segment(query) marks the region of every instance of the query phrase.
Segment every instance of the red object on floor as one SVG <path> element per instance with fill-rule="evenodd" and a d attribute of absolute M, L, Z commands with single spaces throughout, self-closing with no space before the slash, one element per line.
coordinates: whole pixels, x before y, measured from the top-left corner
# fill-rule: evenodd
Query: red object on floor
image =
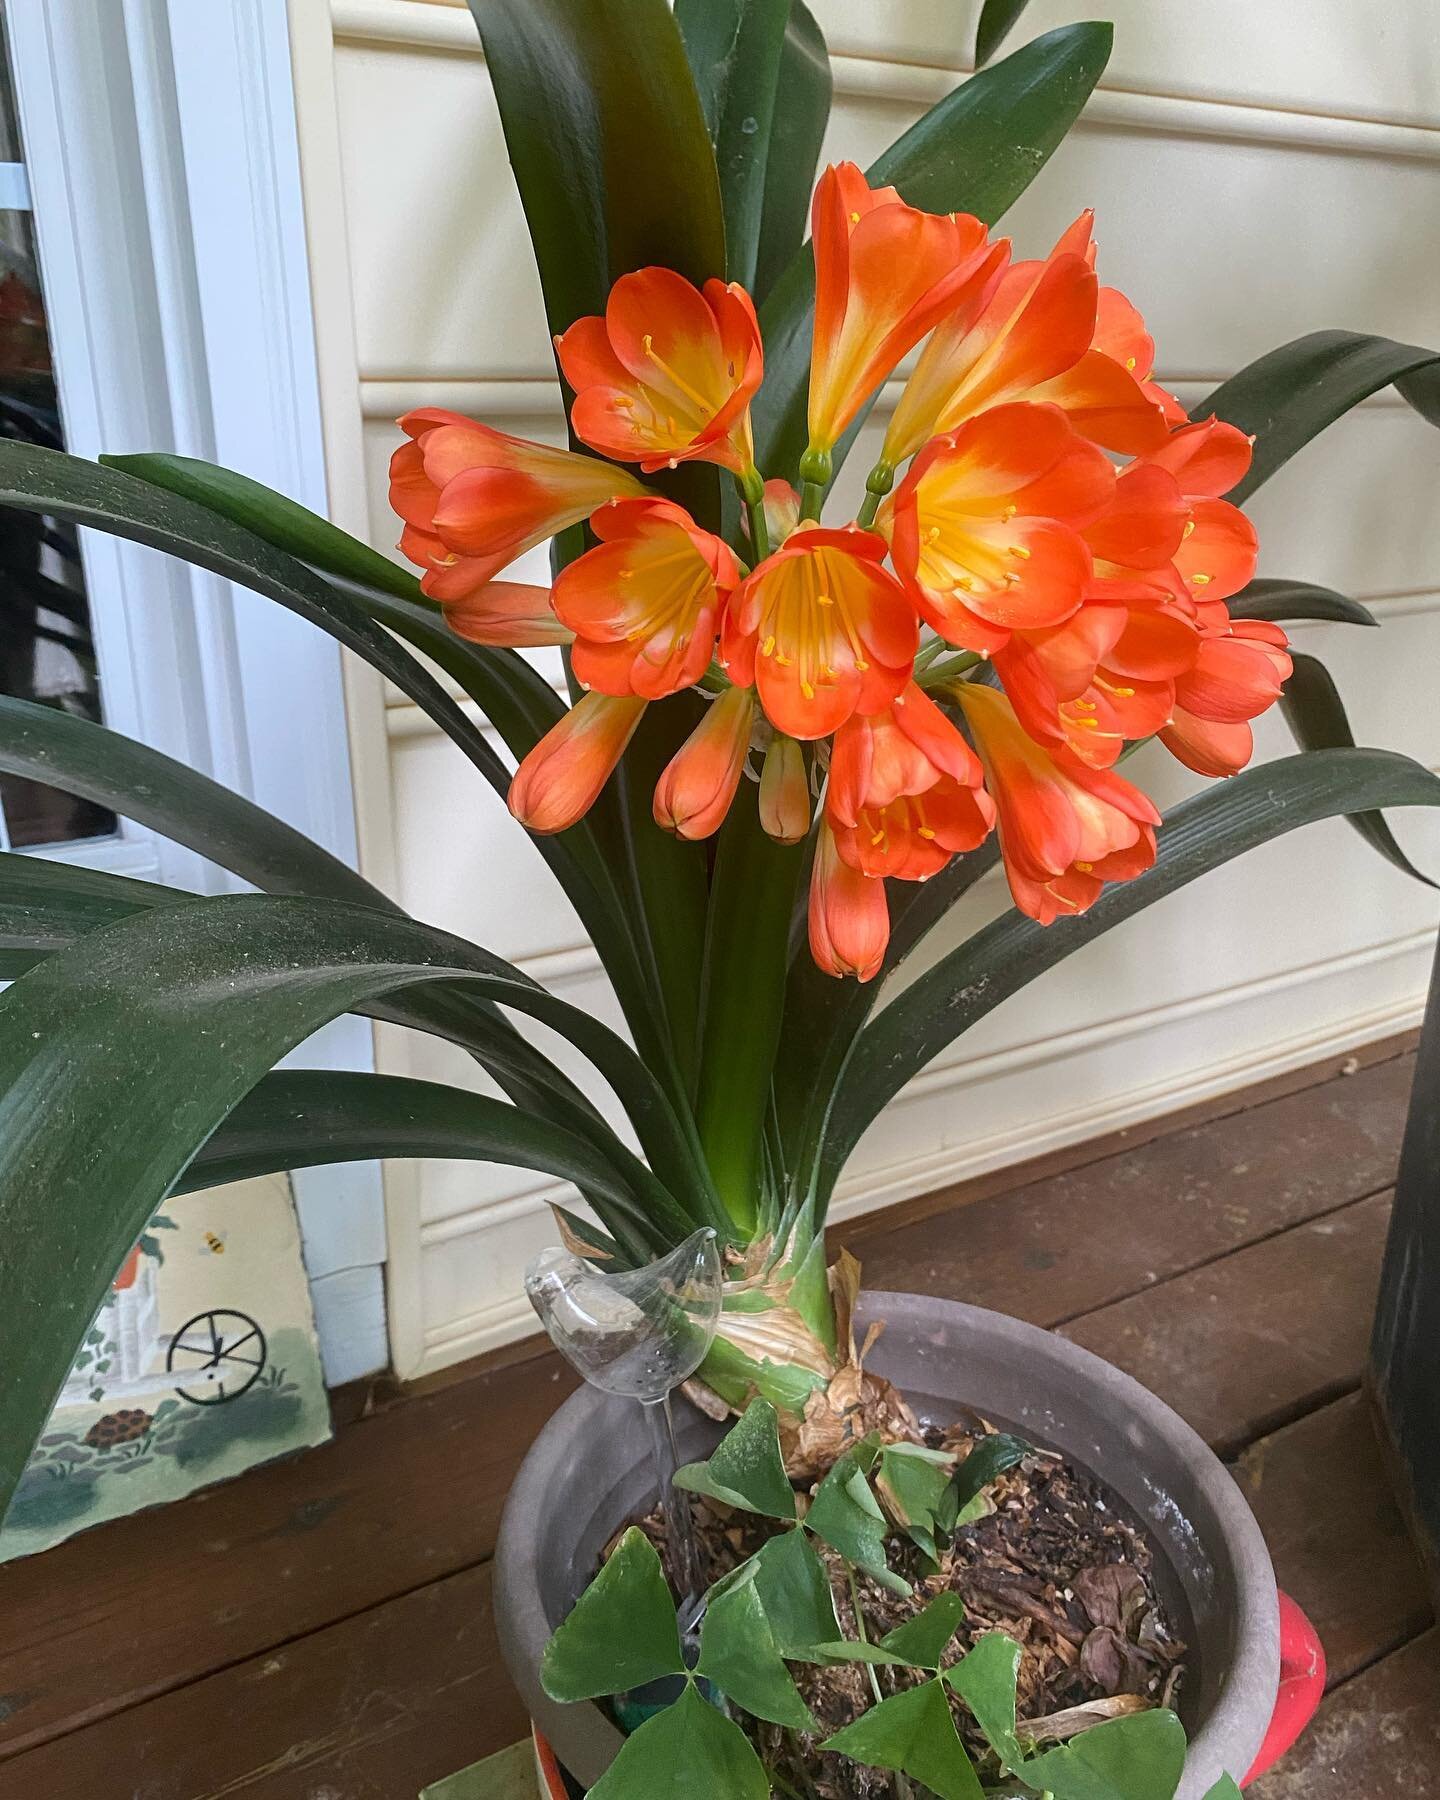
<path fill-rule="evenodd" d="M 1325 1691 L 1326 1661 L 1323 1647 L 1313 1625 L 1297 1604 L 1282 1591 L 1279 1595 L 1281 1648 L 1280 1684 L 1272 1720 L 1257 1759 L 1241 1786 L 1247 1786 L 1269 1770 L 1293 1745 L 1315 1714 Z"/>
<path fill-rule="evenodd" d="M 568 1800 L 568 1792 L 564 1778 L 553 1752 L 537 1726 L 532 1726 L 538 1774 L 543 1800 Z"/>
<path fill-rule="evenodd" d="M 1326 1665 L 1324 1650 L 1315 1628 L 1297 1604 L 1285 1593 L 1279 1593 L 1281 1649 L 1280 1685 L 1272 1719 L 1257 1759 L 1241 1785 L 1246 1787 L 1266 1772 L 1292 1747 L 1319 1707 L 1325 1689 Z M 565 1786 L 552 1752 L 537 1728 L 534 1735 L 546 1800 L 565 1800 Z"/>

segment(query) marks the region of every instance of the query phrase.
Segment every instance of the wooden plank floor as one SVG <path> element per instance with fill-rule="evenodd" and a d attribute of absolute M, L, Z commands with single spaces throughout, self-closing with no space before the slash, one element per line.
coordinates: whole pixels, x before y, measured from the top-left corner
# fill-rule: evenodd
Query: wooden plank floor
<path fill-rule="evenodd" d="M 1413 1059 L 1396 1045 L 1362 1056 L 1351 1072 L 1311 1070 L 1203 1110 L 854 1224 L 843 1234 L 875 1287 L 962 1296 L 1054 1327 L 1127 1368 L 1189 1418 L 1234 1465 L 1272 1546 L 1281 1582 L 1315 1618 L 1329 1650 L 1331 1690 L 1315 1728 L 1281 1768 L 1250 1791 L 1257 1800 L 1375 1800 L 1440 1794 L 1440 1645 L 1419 1566 L 1387 1488 L 1359 1383 Z M 490 1607 L 490 1560 L 505 1490 L 525 1446 L 574 1382 L 559 1360 L 530 1346 L 402 1393 L 382 1382 L 341 1396 L 342 1425 L 333 1444 L 179 1504 L 97 1529 L 48 1554 L 0 1569 L 0 1800 L 413 1800 L 419 1787 L 519 1737 L 524 1717 L 499 1665 Z"/>

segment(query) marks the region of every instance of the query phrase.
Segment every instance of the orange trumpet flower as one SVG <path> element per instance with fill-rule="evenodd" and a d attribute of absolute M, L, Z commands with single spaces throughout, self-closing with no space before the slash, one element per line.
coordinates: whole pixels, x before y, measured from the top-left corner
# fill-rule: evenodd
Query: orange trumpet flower
<path fill-rule="evenodd" d="M 1175 704 L 1170 721 L 1159 736 L 1178 761 L 1206 776 L 1228 776 L 1246 765 L 1254 749 L 1250 721 L 1274 703 L 1293 670 L 1286 635 L 1279 626 L 1263 621 L 1230 621 L 1227 614 L 1225 624 L 1203 625 L 1200 649 L 1193 667 L 1175 682 Z"/>
<path fill-rule="evenodd" d="M 425 570 L 420 586 L 429 597 L 442 602 L 461 600 L 477 591 L 508 563 L 614 497 L 646 492 L 636 476 L 583 455 L 512 437 L 448 411 L 427 408 L 410 412 L 398 422 L 411 441 L 396 449 L 390 464 L 390 502 L 406 524 L 399 546 L 407 558 Z"/>
<path fill-rule="evenodd" d="M 1094 274 L 1088 212 L 1069 228 L 1046 260 L 1013 264 L 976 313 L 958 309 L 941 322 L 922 353 L 887 430 L 882 460 L 896 468 L 931 437 L 951 430 L 986 407 L 1021 399 L 1060 405 L 1080 433 L 1113 450 L 1139 454 L 1164 442 L 1167 418 L 1159 399 L 1145 389 L 1129 360 L 1143 350 L 1120 324 L 1113 301 L 1105 301 L 1104 323 L 1099 322 L 1102 294 Z"/>
<path fill-rule="evenodd" d="M 522 761 L 511 783 L 507 805 L 515 818 L 533 832 L 544 835 L 560 832 L 579 821 L 594 803 L 620 759 L 642 717 L 647 702 L 635 697 L 619 698 L 593 693 L 585 695 L 534 747 Z"/>
<path fill-rule="evenodd" d="M 1084 912 L 1098 896 L 1105 881 L 1130 879 L 1153 864 L 1158 813 L 1146 796 L 1112 771 L 1093 769 L 1065 749 L 1046 750 L 1025 731 L 1008 699 L 994 690 L 978 684 L 964 684 L 958 696 L 973 731 L 997 810 L 1001 849 L 1012 896 L 1020 910 L 1045 925 L 1062 915 Z"/>
<path fill-rule="evenodd" d="M 496 647 L 534 647 L 569 644 L 574 633 L 555 616 L 548 587 L 494 580 L 462 600 L 445 602 L 442 609 L 450 630 L 469 641 Z"/>
<path fill-rule="evenodd" d="M 759 815 L 762 828 L 774 840 L 787 844 L 799 842 L 807 836 L 812 822 L 811 794 L 802 747 L 795 739 L 777 731 L 767 748 L 759 786 Z"/>
<path fill-rule="evenodd" d="M 808 918 L 810 947 L 813 959 L 822 972 L 838 978 L 854 974 L 862 983 L 870 980 L 880 971 L 889 937 L 888 905 L 883 880 L 860 873 L 840 856 L 828 821 L 822 816 L 818 829 L 809 896 Z"/>
<path fill-rule="evenodd" d="M 714 279 L 698 289 L 673 270 L 651 266 L 621 277 L 611 289 L 604 316 L 582 317 L 554 341 L 565 378 L 576 394 L 571 417 L 577 437 L 606 456 L 638 462 L 647 473 L 693 459 L 713 461 L 742 475 L 754 466 L 748 406 L 763 377 L 763 350 L 753 302 L 743 288 Z"/>
<path fill-rule="evenodd" d="M 653 812 L 656 823 L 685 839 L 698 840 L 714 834 L 723 822 L 738 789 L 749 749 L 755 706 L 753 689 L 731 687 L 707 707 L 705 717 L 665 768 L 655 790 Z"/>
<path fill-rule="evenodd" d="M 826 168 L 817 185 L 812 206 L 812 238 L 816 268 L 816 298 L 809 403 L 809 431 L 811 451 L 828 453 L 867 398 L 955 303 L 992 253 L 983 223 L 967 215 L 934 215 L 904 204 L 895 188 L 871 189 L 859 167 L 848 162 Z"/>
<path fill-rule="evenodd" d="M 712 659 L 720 607 L 739 579 L 739 564 L 724 541 L 697 526 L 682 507 L 660 499 L 623 499 L 600 507 L 590 521 L 600 545 L 571 562 L 556 578 L 552 599 L 558 619 L 576 634 L 572 665 L 578 680 L 601 693 L 660 698 L 698 683 Z"/>
<path fill-rule="evenodd" d="M 896 697 L 909 677 L 918 641 L 914 609 L 905 591 L 882 564 L 887 546 L 878 535 L 852 527 L 837 529 L 817 527 L 797 531 L 738 587 L 726 606 L 721 634 L 721 662 L 737 684 L 757 687 L 766 716 L 781 732 L 806 741 L 828 736 L 854 712 L 876 713 Z"/>
<path fill-rule="evenodd" d="M 992 408 L 929 444 L 915 460 L 896 494 L 882 506 L 876 527 L 890 539 L 895 566 L 923 617 L 949 642 L 986 654 L 1004 648 L 1012 631 L 1058 625 L 1078 609 L 1092 570 L 1091 555 L 1078 529 L 1100 513 L 1114 494 L 1114 470 L 1102 452 L 1076 435 L 1058 409 L 1019 403 Z"/>
<path fill-rule="evenodd" d="M 973 849 L 986 838 L 995 821 L 995 808 L 983 785 L 983 770 L 972 748 L 943 712 L 912 682 L 888 710 L 871 718 L 853 717 L 835 734 L 825 806 L 840 858 L 863 874 L 924 881 L 941 869 L 954 853 Z"/>

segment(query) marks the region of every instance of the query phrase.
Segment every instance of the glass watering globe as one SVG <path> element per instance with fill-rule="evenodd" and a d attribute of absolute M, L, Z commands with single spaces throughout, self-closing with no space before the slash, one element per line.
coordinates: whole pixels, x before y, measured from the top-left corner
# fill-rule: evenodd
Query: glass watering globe
<path fill-rule="evenodd" d="M 669 1395 L 696 1371 L 713 1343 L 721 1307 L 723 1268 L 715 1232 L 707 1228 L 697 1232 L 663 1258 L 638 1269 L 607 1274 L 560 1247 L 544 1250 L 531 1264 L 524 1279 L 527 1295 L 554 1343 L 586 1382 L 604 1392 L 636 1399 L 645 1411 L 666 1524 L 672 1579 L 682 1601 L 682 1619 L 691 1613 L 704 1590 L 698 1547 L 686 1496 L 672 1484 L 679 1461 Z"/>

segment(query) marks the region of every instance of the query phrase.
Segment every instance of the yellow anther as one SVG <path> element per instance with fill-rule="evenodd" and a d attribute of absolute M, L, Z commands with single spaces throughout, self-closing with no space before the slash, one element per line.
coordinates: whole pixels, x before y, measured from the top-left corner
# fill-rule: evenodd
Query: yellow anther
<path fill-rule="evenodd" d="M 1192 584 L 1199 586 L 1208 586 L 1212 578 L 1209 574 L 1197 572 L 1190 577 Z"/>
<path fill-rule="evenodd" d="M 778 666 L 785 668 L 793 666 L 793 661 L 782 653 L 776 653 L 775 660 Z"/>
<path fill-rule="evenodd" d="M 852 211 L 849 216 L 851 225 L 858 225 L 861 215 L 858 211 Z"/>
<path fill-rule="evenodd" d="M 1189 538 L 1193 533 L 1195 529 L 1195 521 L 1192 519 L 1186 522 L 1183 528 L 1182 535 L 1182 539 Z"/>
<path fill-rule="evenodd" d="M 1007 505 L 1002 512 L 1002 520 L 1006 522 L 1015 517 L 1018 511 L 1018 507 L 1013 503 Z"/>
<path fill-rule="evenodd" d="M 872 834 L 870 841 L 872 847 L 877 847 L 884 843 L 886 836 L 886 831 L 882 828 Z"/>
<path fill-rule="evenodd" d="M 868 672 L 870 666 L 867 661 L 862 658 L 856 657 L 854 664 L 855 671 L 862 674 Z"/>
<path fill-rule="evenodd" d="M 934 830 L 928 827 L 923 826 L 918 828 L 918 834 L 922 839 L 929 840 L 933 840 L 936 835 Z"/>
<path fill-rule="evenodd" d="M 761 645 L 761 655 L 768 657 L 773 654 L 775 646 L 775 637 L 772 635 L 766 637 Z"/>
<path fill-rule="evenodd" d="M 965 574 L 956 576 L 954 585 L 967 592 L 973 592 L 976 584 L 973 577 Z"/>
<path fill-rule="evenodd" d="M 1077 872 L 1089 874 L 1093 872 L 1093 864 L 1089 862 L 1077 862 L 1075 865 Z"/>
<path fill-rule="evenodd" d="M 1015 557 L 1024 560 L 1029 560 L 1031 556 L 1031 551 L 1027 548 L 1017 545 L 1013 545 L 1009 547 L 1009 553 Z"/>
<path fill-rule="evenodd" d="M 928 529 L 926 533 L 926 543 L 934 543 L 942 536 L 942 529 L 937 525 Z"/>
<path fill-rule="evenodd" d="M 653 334 L 645 333 L 642 338 L 642 345 L 644 352 L 648 355 L 653 354 Z"/>
<path fill-rule="evenodd" d="M 802 694 L 805 699 L 810 700 L 814 700 L 816 690 L 810 682 L 802 680 L 800 685 Z"/>
<path fill-rule="evenodd" d="M 1133 372 L 1136 367 L 1136 360 L 1133 356 L 1126 359 L 1125 366 L 1127 370 Z"/>
<path fill-rule="evenodd" d="M 1098 720 L 1092 717 L 1082 717 L 1072 721 L 1076 728 L 1089 730 L 1098 730 Z"/>
<path fill-rule="evenodd" d="M 834 602 L 831 596 L 824 594 L 817 594 L 816 599 L 818 605 L 828 607 L 833 606 Z"/>

